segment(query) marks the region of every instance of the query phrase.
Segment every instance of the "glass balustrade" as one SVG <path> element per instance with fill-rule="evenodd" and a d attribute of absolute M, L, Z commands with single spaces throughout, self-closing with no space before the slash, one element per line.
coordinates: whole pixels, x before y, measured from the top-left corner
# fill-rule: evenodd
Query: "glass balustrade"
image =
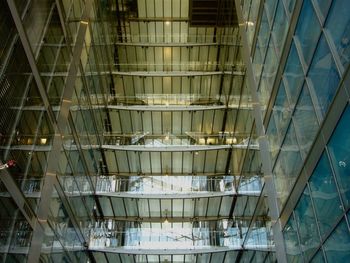
<path fill-rule="evenodd" d="M 165 219 L 164 223 L 155 223 L 137 222 L 138 226 L 123 228 L 120 223 L 112 220 L 101 221 L 95 223 L 95 227 L 91 227 L 89 245 L 89 249 L 111 249 L 115 248 L 134 249 L 168 249 L 172 250 L 181 249 L 214 249 L 219 247 L 230 249 L 243 249 L 248 227 L 238 227 L 238 223 L 234 223 L 227 220 L 219 221 L 220 226 L 215 230 L 208 226 L 213 223 L 205 222 L 183 222 L 171 223 L 171 219 Z M 254 229 L 254 233 L 249 236 L 248 242 L 246 242 L 246 248 L 267 250 L 272 248 L 272 242 L 271 233 L 266 227 L 262 227 Z"/>
<path fill-rule="evenodd" d="M 172 176 L 164 175 L 162 176 L 132 176 L 128 177 L 112 176 L 105 176 L 91 177 L 92 181 L 96 182 L 95 190 L 97 194 L 119 193 L 140 194 L 174 194 L 179 193 L 183 194 L 208 193 L 237 194 L 235 184 L 238 184 L 238 177 L 228 175 L 226 176 L 209 177 L 205 176 Z M 64 191 L 68 194 L 78 194 L 80 193 L 91 194 L 92 190 L 90 186 L 90 181 L 84 176 L 60 176 L 59 178 L 62 183 Z M 238 194 L 245 195 L 256 195 L 260 194 L 262 186 L 261 178 L 257 175 L 249 178 L 243 178 L 239 181 Z"/>

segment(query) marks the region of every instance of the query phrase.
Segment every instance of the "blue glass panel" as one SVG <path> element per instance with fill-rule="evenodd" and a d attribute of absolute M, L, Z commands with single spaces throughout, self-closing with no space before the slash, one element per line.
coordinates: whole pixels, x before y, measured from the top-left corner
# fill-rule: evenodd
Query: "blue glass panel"
<path fill-rule="evenodd" d="M 350 144 L 350 109 L 349 105 L 346 110 L 343 114 L 340 121 L 337 126 L 335 131 L 332 136 L 330 142 L 328 143 L 328 147 L 332 162 L 336 175 L 341 194 L 344 204 L 346 208 L 350 207 Z"/>
<path fill-rule="evenodd" d="M 296 0 L 285 0 L 286 6 L 287 9 L 290 14 L 292 14 L 292 12 L 293 12 Z"/>
<path fill-rule="evenodd" d="M 320 243 L 319 237 L 318 235 L 316 222 L 312 206 L 310 195 L 307 187 L 306 187 L 295 209 L 295 219 L 297 223 L 300 240 L 302 251 L 307 262 L 313 254 L 319 245 Z"/>
<path fill-rule="evenodd" d="M 346 70 L 347 65 L 349 65 L 350 57 L 350 5 L 348 0 L 334 0 L 332 5 L 331 10 L 327 19 L 326 26 L 327 31 L 329 32 L 334 42 L 340 58 L 341 62 Z"/>
<path fill-rule="evenodd" d="M 329 10 L 329 7 L 332 1 L 333 0 L 316 0 L 317 3 L 322 14 L 324 18 L 326 17 Z"/>
<path fill-rule="evenodd" d="M 318 100 L 318 104 L 317 107 L 319 107 L 323 115 L 325 114 L 335 94 L 340 78 L 335 64 L 329 48 L 326 42 L 324 35 L 322 35 L 315 54 L 308 76 L 312 80 L 313 88 Z"/>
<path fill-rule="evenodd" d="M 313 52 L 316 46 L 321 30 L 319 23 L 312 5 L 310 0 L 305 0 L 302 7 L 301 14 L 300 13 L 296 31 L 296 36 L 300 44 L 301 49 L 304 60 L 307 66 L 309 64 L 312 58 Z"/>
<path fill-rule="evenodd" d="M 283 231 L 283 234 L 286 247 L 287 258 L 288 262 L 293 262 L 295 263 L 299 262 L 303 262 L 302 258 L 301 253 L 300 245 L 298 239 L 296 226 L 294 218 L 292 214 L 287 223 Z"/>
<path fill-rule="evenodd" d="M 308 89 L 307 85 L 305 84 L 302 91 L 293 116 L 295 122 L 295 126 L 301 149 L 302 154 L 306 156 L 311 146 L 319 126 L 311 99 Z"/>
<path fill-rule="evenodd" d="M 327 233 L 333 225 L 336 220 L 342 213 L 342 209 L 340 200 L 338 192 L 336 187 L 335 182 L 330 165 L 327 155 L 324 153 L 321 158 L 314 171 L 309 182 L 312 197 L 314 201 L 315 210 L 317 217 L 321 235 L 322 236 Z"/>
<path fill-rule="evenodd" d="M 312 259 L 311 262 L 314 263 L 321 263 L 325 262 L 325 260 L 323 256 L 322 250 L 319 250 L 316 254 Z"/>
<path fill-rule="evenodd" d="M 286 88 L 290 103 L 293 108 L 298 98 L 299 91 L 303 83 L 304 79 L 304 75 L 302 67 L 299 58 L 295 45 L 293 41 L 285 68 L 284 73 L 284 77 L 286 81 Z"/>
<path fill-rule="evenodd" d="M 324 245 L 325 254 L 328 261 L 329 262 L 348 262 L 350 257 L 350 234 L 345 219 L 343 219 L 339 225 L 327 240 Z"/>
<path fill-rule="evenodd" d="M 277 71 L 278 63 L 277 57 L 275 51 L 275 47 L 273 42 L 270 38 L 270 40 L 264 66 L 262 77 L 263 78 L 265 79 L 268 90 L 271 91 Z"/>
<path fill-rule="evenodd" d="M 282 141 L 285 135 L 291 116 L 291 110 L 289 106 L 284 85 L 281 81 L 280 86 L 275 100 L 275 104 L 273 108 L 272 117 L 276 124 L 278 139 L 279 137 L 279 141 Z"/>
<path fill-rule="evenodd" d="M 274 169 L 275 182 L 279 200 L 279 205 L 282 207 L 289 194 L 290 191 L 293 186 L 302 164 L 302 161 L 296 137 L 293 123 L 290 123 L 288 130 Z"/>
<path fill-rule="evenodd" d="M 273 39 L 274 39 L 275 49 L 278 57 L 279 56 L 280 56 L 283 46 L 284 42 L 288 29 L 289 24 L 287 20 L 286 19 L 286 14 L 284 10 L 283 3 L 283 1 L 279 1 L 276 12 L 276 14 L 272 31 Z"/>
<path fill-rule="evenodd" d="M 265 3 L 265 8 L 268 18 L 269 24 L 272 25 L 272 21 L 275 11 L 278 0 L 277 1 L 275 0 L 266 0 Z"/>

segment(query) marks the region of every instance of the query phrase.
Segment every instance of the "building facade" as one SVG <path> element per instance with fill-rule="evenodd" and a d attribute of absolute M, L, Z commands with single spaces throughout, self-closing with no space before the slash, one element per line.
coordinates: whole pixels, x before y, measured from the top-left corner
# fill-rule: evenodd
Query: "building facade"
<path fill-rule="evenodd" d="M 1 151 L 0 180 L 0 262 L 303 262 L 345 262 L 350 256 L 350 193 L 349 161 L 350 147 L 350 72 L 350 4 L 345 0 L 111 0 L 0 0 L 0 127 Z"/>

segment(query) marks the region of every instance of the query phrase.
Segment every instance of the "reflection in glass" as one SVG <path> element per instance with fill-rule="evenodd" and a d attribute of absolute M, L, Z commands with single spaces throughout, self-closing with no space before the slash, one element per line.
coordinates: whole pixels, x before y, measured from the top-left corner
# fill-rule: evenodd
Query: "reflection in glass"
<path fill-rule="evenodd" d="M 325 152 L 323 154 L 312 175 L 309 183 L 310 183 L 311 194 L 313 198 L 315 209 L 320 230 L 322 237 L 331 228 L 336 220 L 342 212 L 342 208 L 330 165 L 329 161 Z"/>
<path fill-rule="evenodd" d="M 331 36 L 336 48 L 338 52 L 339 58 L 345 70 L 349 64 L 350 58 L 350 15 L 349 17 L 350 10 L 350 6 L 348 0 L 334 0 L 327 20 L 326 27 L 327 31 Z"/>
<path fill-rule="evenodd" d="M 312 62 L 308 76 L 311 80 L 313 89 L 318 100 L 318 106 L 323 116 L 327 111 L 329 106 L 336 92 L 340 78 L 335 64 L 331 53 L 325 38 L 323 34 L 320 40 Z"/>
<path fill-rule="evenodd" d="M 347 262 L 350 257 L 350 249 L 349 251 L 350 243 L 350 235 L 348 227 L 346 222 L 344 218 L 324 244 L 324 248 L 328 262 Z"/>
<path fill-rule="evenodd" d="M 287 223 L 283 231 L 284 240 L 286 245 L 286 250 L 288 262 L 302 262 L 302 258 L 301 253 L 296 226 L 294 218 L 292 214 Z"/>
<path fill-rule="evenodd" d="M 295 209 L 295 217 L 298 229 L 302 251 L 304 256 L 306 260 L 310 259 L 320 242 L 317 229 L 315 217 L 313 211 L 310 195 L 308 187 L 306 187 Z"/>
<path fill-rule="evenodd" d="M 304 0 L 302 8 L 299 18 L 296 30 L 296 39 L 300 45 L 305 64 L 308 66 L 312 58 L 313 52 L 316 46 L 317 42 L 321 29 L 316 15 L 314 10 L 312 6 L 311 0 Z"/>
<path fill-rule="evenodd" d="M 301 151 L 305 157 L 306 156 L 313 142 L 315 136 L 318 130 L 318 123 L 307 85 L 305 84 L 301 93 L 298 103 L 297 103 L 293 118 L 294 120 L 298 138 L 299 140 L 299 144 L 301 147 Z"/>
<path fill-rule="evenodd" d="M 343 201 L 346 209 L 350 207 L 350 160 L 349 158 L 350 154 L 350 136 L 349 138 L 350 130 L 350 107 L 348 106 L 341 118 L 328 144 L 328 147 L 332 162 L 333 165 Z"/>

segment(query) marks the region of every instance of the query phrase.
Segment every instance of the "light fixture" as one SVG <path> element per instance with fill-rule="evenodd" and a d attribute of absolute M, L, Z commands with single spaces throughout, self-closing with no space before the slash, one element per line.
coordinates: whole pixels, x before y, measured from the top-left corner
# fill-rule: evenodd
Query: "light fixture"
<path fill-rule="evenodd" d="M 170 25 L 170 21 L 166 21 L 165 23 L 168 27 Z"/>
<path fill-rule="evenodd" d="M 165 138 L 165 140 L 169 140 L 169 135 L 166 135 Z"/>
<path fill-rule="evenodd" d="M 234 144 L 238 143 L 237 142 L 237 138 L 235 137 L 233 137 L 232 142 Z"/>
<path fill-rule="evenodd" d="M 246 24 L 249 26 L 254 26 L 254 22 L 250 21 L 246 21 Z"/>
<path fill-rule="evenodd" d="M 47 138 L 41 138 L 40 141 L 40 143 L 44 145 L 45 144 L 47 143 Z"/>
<path fill-rule="evenodd" d="M 168 209 L 165 209 L 165 218 L 164 223 L 163 221 L 164 226 L 168 226 L 170 223 L 167 216 Z"/>

